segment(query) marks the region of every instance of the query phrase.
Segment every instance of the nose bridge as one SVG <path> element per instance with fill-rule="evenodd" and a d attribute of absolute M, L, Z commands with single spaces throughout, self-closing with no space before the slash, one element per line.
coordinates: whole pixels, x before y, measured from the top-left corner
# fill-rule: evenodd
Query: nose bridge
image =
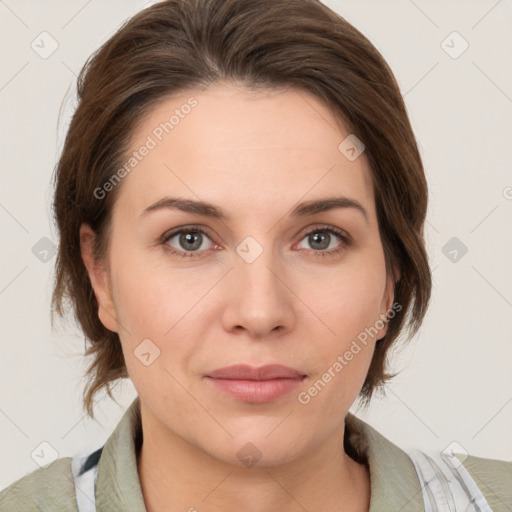
<path fill-rule="evenodd" d="M 252 236 L 247 236 L 236 248 L 237 257 L 235 265 L 235 271 L 236 279 L 246 288 L 248 293 L 265 296 L 270 300 L 274 294 L 282 294 L 280 289 L 283 285 L 278 276 L 279 272 L 282 272 L 282 266 L 277 259 L 278 251 L 274 251 L 272 236 L 266 236 L 263 241 L 263 236 L 258 237 L 260 241 Z"/>
<path fill-rule="evenodd" d="M 238 258 L 235 267 L 239 278 L 249 287 L 254 289 L 254 291 L 271 293 L 276 291 L 275 288 L 283 285 L 277 277 L 278 272 L 275 268 L 282 268 L 277 260 L 275 252 L 271 245 L 270 236 L 264 246 L 254 239 L 250 240 L 246 240 L 237 247 Z"/>
<path fill-rule="evenodd" d="M 247 236 L 236 248 L 236 256 L 232 276 L 230 297 L 229 304 L 226 304 L 226 321 L 231 325 L 227 327 L 241 326 L 252 332 L 255 336 L 258 331 L 262 336 L 279 326 L 289 328 L 293 315 L 293 305 L 291 301 L 291 294 L 285 285 L 286 279 L 284 268 L 279 259 L 279 251 L 274 251 L 272 236 L 265 236 L 257 237 Z"/>

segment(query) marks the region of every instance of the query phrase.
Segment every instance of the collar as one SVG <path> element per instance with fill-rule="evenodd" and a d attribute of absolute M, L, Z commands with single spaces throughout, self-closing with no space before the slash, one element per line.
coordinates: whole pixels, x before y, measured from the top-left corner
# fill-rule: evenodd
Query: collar
<path fill-rule="evenodd" d="M 96 490 L 96 510 L 121 510 L 133 512 L 147 512 L 144 501 L 137 466 L 137 450 L 142 438 L 142 428 L 140 412 L 140 399 L 138 395 L 126 411 L 113 432 L 104 445 L 101 457 L 99 461 Z"/>
<path fill-rule="evenodd" d="M 407 453 L 389 440 L 368 424 L 349 412 L 345 418 L 346 432 L 348 443 L 360 458 L 366 459 L 370 472 L 371 485 L 370 512 L 379 512 L 383 510 L 396 510 L 402 512 L 424 512 L 424 504 L 421 487 L 414 465 Z"/>

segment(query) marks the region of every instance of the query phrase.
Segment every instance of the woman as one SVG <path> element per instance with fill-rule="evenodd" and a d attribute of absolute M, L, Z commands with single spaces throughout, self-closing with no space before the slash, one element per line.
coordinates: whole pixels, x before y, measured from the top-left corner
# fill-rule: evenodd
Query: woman
<path fill-rule="evenodd" d="M 431 292 L 431 279 L 423 235 L 427 203 L 427 187 L 420 156 L 397 83 L 381 55 L 365 37 L 334 12 L 315 0 L 168 0 L 136 14 L 88 61 L 78 80 L 79 100 L 56 171 L 54 209 L 60 237 L 53 305 L 61 315 L 68 299 L 91 345 L 86 354 L 93 357 L 84 402 L 92 418 L 94 396 L 120 378 L 131 378 L 138 395 L 105 445 L 86 457 L 64 458 L 15 482 L 0 494 L 0 510 L 160 511 L 169 510 L 324 510 L 369 511 L 466 510 L 473 499 L 479 510 L 508 510 L 511 504 L 512 463 L 444 454 L 457 479 L 443 476 L 442 462 L 409 455 L 347 410 L 359 396 L 367 406 L 373 394 L 393 376 L 386 372 L 385 357 L 402 331 L 414 336 L 426 312 Z"/>

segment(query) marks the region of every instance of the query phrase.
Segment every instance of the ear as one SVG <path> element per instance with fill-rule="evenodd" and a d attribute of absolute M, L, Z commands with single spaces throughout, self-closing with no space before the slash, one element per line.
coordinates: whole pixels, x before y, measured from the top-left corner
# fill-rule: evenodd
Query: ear
<path fill-rule="evenodd" d="M 399 269 L 395 266 L 393 269 L 393 273 L 387 277 L 386 287 L 383 295 L 380 307 L 380 314 L 379 319 L 383 321 L 384 325 L 382 329 L 380 329 L 376 337 L 377 340 L 383 338 L 387 332 L 389 320 L 391 318 L 396 314 L 392 309 L 394 300 L 394 288 L 401 276 Z M 400 311 L 401 307 L 397 307 L 397 311 Z"/>
<path fill-rule="evenodd" d="M 80 228 L 80 241 L 81 255 L 94 291 L 95 296 L 99 305 L 98 310 L 98 316 L 103 325 L 108 329 L 114 332 L 118 332 L 118 325 L 116 313 L 113 300 L 111 284 L 107 267 L 103 261 L 96 260 L 94 256 L 94 242 L 96 237 L 95 233 L 89 225 L 84 223 Z"/>

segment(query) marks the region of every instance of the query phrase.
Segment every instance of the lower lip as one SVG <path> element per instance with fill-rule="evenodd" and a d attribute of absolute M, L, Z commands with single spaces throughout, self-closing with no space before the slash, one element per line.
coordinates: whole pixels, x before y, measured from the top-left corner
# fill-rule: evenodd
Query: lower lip
<path fill-rule="evenodd" d="M 284 378 L 258 381 L 250 380 L 236 380 L 205 377 L 210 381 L 219 389 L 236 398 L 243 401 L 255 403 L 263 403 L 272 401 L 289 393 L 301 384 L 305 377 L 293 378 Z"/>

